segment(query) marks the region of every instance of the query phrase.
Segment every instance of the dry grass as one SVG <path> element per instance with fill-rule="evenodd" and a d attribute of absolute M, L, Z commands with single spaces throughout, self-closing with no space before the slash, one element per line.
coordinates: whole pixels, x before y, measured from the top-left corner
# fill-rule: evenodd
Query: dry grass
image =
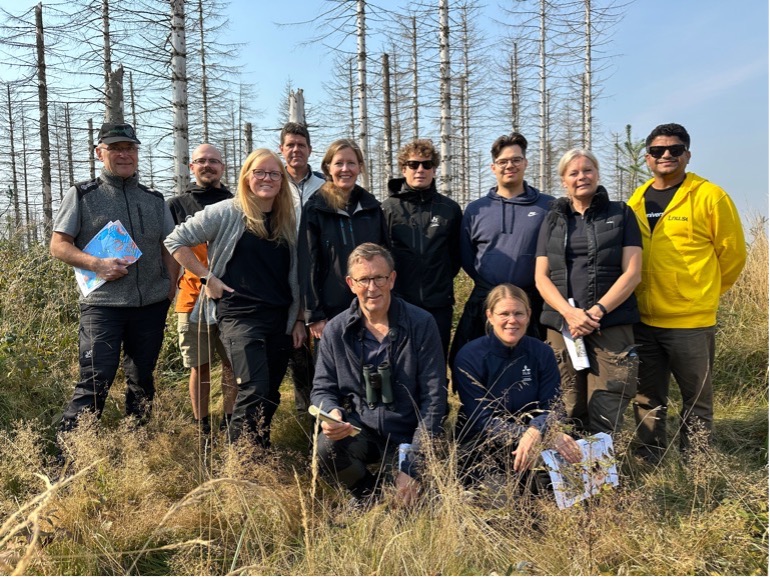
<path fill-rule="evenodd" d="M 646 465 L 628 455 L 633 419 L 616 441 L 622 486 L 562 512 L 549 497 L 521 496 L 513 480 L 494 490 L 467 491 L 457 482 L 455 447 L 445 441 L 429 459 L 420 506 L 411 510 L 398 509 L 389 498 L 366 512 L 348 506 L 348 494 L 323 482 L 311 461 L 291 404 L 282 403 L 274 427 L 275 452 L 267 453 L 243 444 L 230 449 L 219 439 L 207 457 L 203 455 L 189 416 L 186 381 L 175 357 L 172 330 L 164 350 L 154 415 L 146 429 L 134 430 L 121 417 L 122 386 L 116 381 L 102 424 L 87 420 L 63 442 L 70 462 L 61 481 L 50 457 L 51 424 L 68 398 L 74 374 L 76 321 L 70 274 L 32 251 L 22 257 L 0 246 L 0 256 L 13 273 L 0 280 L 0 449 L 0 573 L 116 575 L 130 574 L 183 575 L 437 575 L 491 574 L 578 575 L 598 574 L 737 575 L 766 574 L 768 553 L 767 446 L 767 236 L 755 233 L 745 273 L 723 301 L 718 338 L 716 447 L 699 450 L 686 463 L 674 452 L 659 468 Z M 39 294 L 36 279 L 44 270 L 61 280 L 55 295 Z M 470 286 L 464 278 L 458 280 L 458 302 L 463 303 Z"/>

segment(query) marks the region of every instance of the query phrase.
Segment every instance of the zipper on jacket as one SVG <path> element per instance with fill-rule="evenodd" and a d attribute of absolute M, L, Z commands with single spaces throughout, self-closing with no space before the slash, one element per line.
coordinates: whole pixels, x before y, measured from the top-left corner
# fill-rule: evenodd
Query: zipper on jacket
<path fill-rule="evenodd" d="M 127 215 L 129 220 L 129 224 L 131 231 L 131 235 L 136 243 L 136 237 L 128 198 L 126 192 L 126 180 L 123 178 L 122 190 L 127 211 Z M 134 263 L 136 275 L 134 276 L 137 293 L 139 297 L 139 307 L 143 307 L 143 298 L 139 282 L 139 259 Z M 141 220 L 141 212 L 140 215 L 140 222 Z"/>

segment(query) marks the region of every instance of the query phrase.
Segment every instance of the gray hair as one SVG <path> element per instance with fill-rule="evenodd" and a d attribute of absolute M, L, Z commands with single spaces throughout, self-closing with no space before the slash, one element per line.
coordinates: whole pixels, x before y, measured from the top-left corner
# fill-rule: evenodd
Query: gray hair
<path fill-rule="evenodd" d="M 374 243 L 366 242 L 356 247 L 350 255 L 347 261 L 347 273 L 349 276 L 353 266 L 361 260 L 370 261 L 378 256 L 383 258 L 387 263 L 392 272 L 395 268 L 394 260 L 391 254 L 386 248 Z"/>

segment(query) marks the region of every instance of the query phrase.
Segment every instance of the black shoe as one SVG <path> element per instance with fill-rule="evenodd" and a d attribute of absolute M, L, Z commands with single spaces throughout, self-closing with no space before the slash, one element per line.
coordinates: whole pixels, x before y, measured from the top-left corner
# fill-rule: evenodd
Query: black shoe
<path fill-rule="evenodd" d="M 229 428 L 229 425 L 232 419 L 232 414 L 225 414 L 220 421 L 219 426 L 219 432 L 227 432 Z"/>

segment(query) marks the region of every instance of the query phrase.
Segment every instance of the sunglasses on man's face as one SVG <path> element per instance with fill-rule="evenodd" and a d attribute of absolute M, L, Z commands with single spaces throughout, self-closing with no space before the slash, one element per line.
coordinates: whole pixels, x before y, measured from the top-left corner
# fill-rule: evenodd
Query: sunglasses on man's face
<path fill-rule="evenodd" d="M 686 146 L 682 144 L 675 144 L 677 145 L 657 146 L 650 146 L 648 149 L 648 154 L 654 158 L 658 159 L 662 158 L 666 150 L 668 150 L 672 157 L 680 157 L 686 150 Z"/>
<path fill-rule="evenodd" d="M 421 166 L 426 170 L 430 170 L 434 167 L 433 160 L 425 160 L 421 161 L 415 160 L 409 160 L 404 163 L 405 166 L 414 171 L 415 171 Z"/>

